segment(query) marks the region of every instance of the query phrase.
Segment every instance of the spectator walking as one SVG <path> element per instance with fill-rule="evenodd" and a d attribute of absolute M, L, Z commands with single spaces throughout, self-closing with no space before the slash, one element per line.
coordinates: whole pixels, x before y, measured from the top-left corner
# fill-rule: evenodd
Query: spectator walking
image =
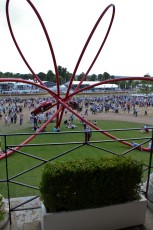
<path fill-rule="evenodd" d="M 20 125 L 22 125 L 23 121 L 23 119 L 24 115 L 22 114 L 20 114 Z"/>
<path fill-rule="evenodd" d="M 8 119 L 8 115 L 6 113 L 4 117 L 5 126 L 9 125 Z"/>
<path fill-rule="evenodd" d="M 17 120 L 17 115 L 18 114 L 14 113 L 14 118 L 13 116 L 14 124 L 16 124 Z"/>
<path fill-rule="evenodd" d="M 92 134 L 91 129 L 87 126 L 84 131 L 85 131 L 85 140 L 86 142 L 90 141 Z"/>

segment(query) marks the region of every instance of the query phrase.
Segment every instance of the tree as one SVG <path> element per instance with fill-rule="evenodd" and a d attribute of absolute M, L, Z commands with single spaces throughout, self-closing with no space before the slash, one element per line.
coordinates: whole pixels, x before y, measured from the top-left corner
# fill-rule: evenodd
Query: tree
<path fill-rule="evenodd" d="M 118 82 L 115 84 L 119 84 L 120 89 L 125 90 L 126 88 L 126 81 L 120 81 L 122 82 Z"/>
<path fill-rule="evenodd" d="M 7 72 L 3 74 L 4 76 L 2 77 L 7 78 L 13 78 L 14 77 L 13 73 Z M 20 74 L 18 74 L 20 73 L 16 74 L 16 78 L 21 78 Z"/>
<path fill-rule="evenodd" d="M 92 74 L 90 80 L 92 81 L 96 81 L 97 79 L 97 75 L 96 74 Z"/>
<path fill-rule="evenodd" d="M 110 74 L 106 72 L 104 72 L 103 75 L 103 80 L 107 80 L 110 79 Z"/>
<path fill-rule="evenodd" d="M 46 74 L 42 72 L 41 72 L 37 74 L 40 79 L 40 80 L 45 81 L 46 81 Z"/>
<path fill-rule="evenodd" d="M 83 71 L 79 76 L 78 74 L 77 80 L 80 81 L 81 81 L 85 74 L 84 73 Z"/>
<path fill-rule="evenodd" d="M 55 84 L 56 80 L 55 75 L 50 69 L 47 73 L 46 80 L 49 81 L 54 82 Z"/>
<path fill-rule="evenodd" d="M 98 74 L 97 79 L 98 81 L 102 81 L 103 79 L 103 74 Z"/>
<path fill-rule="evenodd" d="M 127 83 L 127 89 L 132 89 L 132 83 L 133 81 L 132 80 L 128 80 Z"/>
<path fill-rule="evenodd" d="M 71 75 L 67 70 L 67 68 L 64 68 L 60 66 L 58 66 L 58 73 L 60 77 L 59 77 L 62 81 L 62 83 L 65 83 L 70 80 Z"/>
<path fill-rule="evenodd" d="M 0 72 L 0 78 L 3 78 L 4 76 L 2 72 Z"/>
<path fill-rule="evenodd" d="M 143 83 L 140 88 L 140 92 L 146 94 L 147 95 L 153 91 L 153 84 L 147 84 Z"/>
<path fill-rule="evenodd" d="M 145 74 L 144 77 L 152 77 L 148 74 Z"/>
<path fill-rule="evenodd" d="M 21 78 L 27 80 L 31 79 L 32 80 L 33 79 L 33 75 L 31 74 L 23 74 L 22 73 Z"/>
<path fill-rule="evenodd" d="M 146 95 L 152 92 L 153 92 L 153 81 L 150 81 L 142 80 L 140 86 L 140 91 L 141 93 L 145 93 Z M 153 78 L 149 76 L 151 75 L 147 74 L 143 76 L 146 77 L 150 77 L 151 80 Z"/>
<path fill-rule="evenodd" d="M 64 84 L 64 80 L 62 76 L 59 76 L 59 80 L 60 84 Z"/>

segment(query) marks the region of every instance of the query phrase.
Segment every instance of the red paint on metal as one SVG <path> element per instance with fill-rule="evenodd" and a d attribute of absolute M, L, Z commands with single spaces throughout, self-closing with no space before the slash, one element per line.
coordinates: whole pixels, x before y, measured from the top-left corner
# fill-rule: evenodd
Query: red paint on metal
<path fill-rule="evenodd" d="M 30 0 L 26 0 L 32 8 L 38 19 L 41 25 L 47 40 L 51 54 L 54 66 L 56 78 L 57 94 L 47 88 L 40 79 L 35 73 L 24 56 L 17 42 L 12 29 L 9 14 L 9 4 L 10 0 L 6 0 L 6 14 L 8 25 L 12 38 L 17 49 L 21 57 L 32 74 L 34 78 L 40 83 L 38 84 L 35 82 L 30 82 L 22 79 L 2 78 L 1 77 L 0 82 L 20 82 L 32 84 L 45 90 L 52 96 L 56 99 L 56 103 L 47 108 L 50 108 L 56 105 L 57 110 L 53 116 L 44 124 L 31 136 L 21 144 L 14 150 L 19 150 L 22 146 L 28 143 L 39 133 L 56 117 L 56 126 L 60 126 L 63 115 L 64 109 L 66 108 L 72 113 L 91 127 L 96 130 L 102 130 L 91 123 L 87 120 L 83 118 L 77 113 L 72 109 L 72 105 L 70 105 L 70 99 L 75 95 L 85 90 L 87 90 L 99 85 L 103 84 L 129 80 L 143 80 L 152 81 L 151 78 L 143 77 L 145 78 L 139 77 L 127 77 L 120 79 L 112 79 L 100 82 L 82 89 L 78 89 L 86 78 L 96 61 L 106 41 L 108 36 L 114 19 L 115 13 L 115 5 L 111 4 L 107 6 L 98 19 L 91 32 L 86 42 L 77 62 L 70 80 L 70 83 L 64 98 L 61 98 L 60 93 L 60 86 L 58 70 L 55 56 L 53 48 L 47 31 L 43 21 L 40 15 L 35 7 Z M 105 14 L 112 6 L 112 14 L 111 18 L 106 34 L 100 47 L 98 51 L 88 69 L 77 87 L 73 93 L 69 93 L 78 68 L 80 63 L 89 43 L 99 24 L 101 20 Z M 131 144 L 127 142 L 121 140 L 105 131 L 101 131 L 101 133 L 115 140 L 117 140 L 126 145 L 131 146 Z M 7 156 L 11 155 L 14 151 L 8 151 Z M 143 151 L 150 151 L 146 148 L 142 148 Z M 4 156 L 0 156 L 0 159 L 3 159 L 6 155 L 2 155 Z"/>

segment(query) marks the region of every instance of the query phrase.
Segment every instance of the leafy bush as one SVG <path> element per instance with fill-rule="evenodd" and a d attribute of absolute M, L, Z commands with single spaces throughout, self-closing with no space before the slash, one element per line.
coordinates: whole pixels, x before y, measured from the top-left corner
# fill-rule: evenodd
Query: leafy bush
<path fill-rule="evenodd" d="M 139 193 L 143 169 L 142 162 L 139 162 L 131 158 L 115 157 L 111 158 L 87 159 L 71 161 L 47 163 L 44 168 L 41 179 L 40 188 L 41 198 L 48 212 L 52 212 L 74 210 L 84 209 L 98 207 L 115 204 L 121 203 L 134 200 L 139 198 Z"/>
<path fill-rule="evenodd" d="M 1 222 L 4 218 L 4 215 L 5 213 L 3 209 L 4 201 L 4 199 L 2 195 L 0 193 L 0 220 Z"/>

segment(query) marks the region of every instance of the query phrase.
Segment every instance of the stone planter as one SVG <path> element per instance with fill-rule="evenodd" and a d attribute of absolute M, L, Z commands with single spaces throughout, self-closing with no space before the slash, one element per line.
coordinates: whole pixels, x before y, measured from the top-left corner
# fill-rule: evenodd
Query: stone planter
<path fill-rule="evenodd" d="M 133 226 L 142 225 L 145 223 L 145 219 L 147 203 L 147 200 L 142 196 L 141 200 L 137 201 L 128 202 L 123 204 L 114 205 L 105 207 L 92 209 L 82 210 L 67 212 L 47 213 L 45 207 L 42 202 L 42 215 L 41 224 L 42 230 L 51 230 L 49 229 L 56 230 L 79 230 L 77 229 L 86 230 L 113 230 L 125 228 Z"/>

